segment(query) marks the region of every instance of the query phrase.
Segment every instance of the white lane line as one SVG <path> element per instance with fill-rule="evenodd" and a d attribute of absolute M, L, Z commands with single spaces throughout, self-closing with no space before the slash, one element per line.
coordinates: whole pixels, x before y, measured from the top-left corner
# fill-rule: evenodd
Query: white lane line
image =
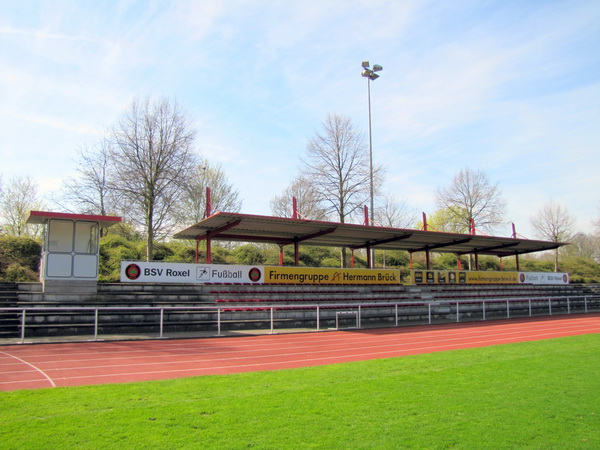
<path fill-rule="evenodd" d="M 44 371 L 32 364 L 22 359 L 8 353 L 0 351 L 0 353 L 7 356 L 15 359 L 28 366 L 32 368 L 44 376 L 50 383 L 52 387 L 56 387 L 56 385 L 52 379 L 52 378 L 47 375 Z"/>
<path fill-rule="evenodd" d="M 376 355 L 402 354 L 423 351 L 428 352 L 435 349 L 446 348 L 450 350 L 463 347 L 466 342 L 467 348 L 503 344 L 514 341 L 514 333 L 473 336 L 474 340 L 458 338 L 446 339 L 434 339 L 408 343 L 395 342 L 385 343 L 366 343 L 362 345 L 337 349 L 330 348 L 310 351 L 314 358 L 305 359 L 306 352 L 293 348 L 281 353 L 274 353 L 269 355 L 245 354 L 221 358 L 197 358 L 171 361 L 169 370 L 157 370 L 150 367 L 155 366 L 163 367 L 165 363 L 152 360 L 136 363 L 124 363 L 97 365 L 53 368 L 47 370 L 56 374 L 58 379 L 72 379 L 92 377 L 97 375 L 63 376 L 57 376 L 65 372 L 104 369 L 121 370 L 138 367 L 148 367 L 147 372 L 133 372 L 137 373 L 157 373 L 196 370 L 209 370 L 227 367 L 235 368 L 288 363 L 299 361 L 317 361 L 321 360 L 371 356 Z M 561 337 L 548 330 L 543 332 L 531 333 L 526 336 L 526 340 L 544 340 L 550 338 Z M 188 365 L 200 364 L 193 368 L 178 369 L 172 368 L 175 366 Z M 225 365 L 229 363 L 238 363 L 245 360 L 256 361 L 255 363 Z M 118 376 L 119 372 L 111 374 L 103 374 L 99 376 Z M 278 362 L 272 362 L 271 358 L 278 358 Z M 217 367 L 210 364 L 223 364 Z M 339 353 L 344 350 L 351 353 Z"/>
<path fill-rule="evenodd" d="M 350 339 L 338 340 L 309 341 L 298 345 L 282 345 L 276 342 L 272 345 L 256 346 L 252 349 L 248 349 L 249 345 L 235 345 L 225 349 L 214 351 L 205 348 L 199 349 L 189 346 L 187 351 L 180 350 L 175 352 L 173 348 L 157 348 L 127 352 L 126 350 L 114 352 L 112 358 L 103 353 L 86 353 L 95 356 L 87 358 L 74 358 L 58 360 L 43 359 L 39 362 L 58 364 L 58 366 L 46 370 L 50 372 L 73 369 L 84 369 L 96 367 L 114 367 L 153 364 L 159 364 L 162 359 L 180 358 L 178 363 L 235 359 L 240 357 L 227 358 L 227 355 L 245 353 L 247 358 L 256 358 L 275 355 L 290 355 L 308 352 L 315 353 L 320 353 L 351 348 L 361 348 L 398 346 L 402 347 L 421 343 L 429 343 L 463 341 L 468 339 L 495 338 L 516 336 L 525 338 L 556 335 L 560 333 L 568 333 L 573 332 L 579 334 L 598 333 L 600 328 L 576 324 L 569 326 L 555 327 L 550 330 L 546 327 L 535 329 L 496 329 L 492 332 L 485 333 L 486 329 L 470 330 L 470 333 L 425 333 L 416 335 L 398 334 L 379 334 L 375 336 L 356 336 Z M 90 365 L 96 361 L 101 361 L 106 363 L 101 365 Z M 123 359 L 128 360 L 129 364 L 121 364 Z M 132 362 L 138 359 L 145 360 L 139 363 Z M 64 366 L 68 364 L 73 364 L 72 368 Z M 122 352 L 126 356 L 119 356 Z"/>

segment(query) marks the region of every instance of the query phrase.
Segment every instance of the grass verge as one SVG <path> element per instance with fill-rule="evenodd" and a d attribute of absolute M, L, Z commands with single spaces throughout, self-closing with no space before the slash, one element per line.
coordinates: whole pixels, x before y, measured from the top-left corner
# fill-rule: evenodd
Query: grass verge
<path fill-rule="evenodd" d="M 165 381 L 0 393 L 0 448 L 209 448 L 230 449 L 251 447 L 280 449 L 323 448 L 600 448 L 600 334 L 549 340 L 311 368 L 170 380 Z"/>

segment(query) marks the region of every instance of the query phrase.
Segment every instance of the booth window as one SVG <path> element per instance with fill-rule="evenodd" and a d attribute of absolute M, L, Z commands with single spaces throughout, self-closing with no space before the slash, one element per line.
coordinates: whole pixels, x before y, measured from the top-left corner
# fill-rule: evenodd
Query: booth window
<path fill-rule="evenodd" d="M 49 223 L 48 251 L 52 253 L 71 253 L 73 249 L 73 221 L 57 220 L 51 220 Z"/>
<path fill-rule="evenodd" d="M 75 253 L 82 254 L 98 254 L 99 229 L 99 224 L 92 222 L 84 222 L 78 221 L 75 225 Z"/>

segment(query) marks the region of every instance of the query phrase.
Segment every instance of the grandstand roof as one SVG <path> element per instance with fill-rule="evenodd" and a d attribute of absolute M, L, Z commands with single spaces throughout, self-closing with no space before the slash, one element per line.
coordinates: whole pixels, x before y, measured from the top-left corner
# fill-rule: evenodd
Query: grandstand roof
<path fill-rule="evenodd" d="M 567 243 L 562 243 L 506 237 L 501 237 L 416 230 L 308 220 L 219 212 L 175 234 L 174 238 L 198 240 L 204 239 L 278 244 L 285 245 L 299 243 L 318 246 L 360 248 L 373 248 L 385 250 L 403 250 L 411 252 L 428 251 L 488 255 L 503 257 L 555 249 Z"/>
<path fill-rule="evenodd" d="M 55 212 L 39 211 L 31 211 L 26 222 L 30 224 L 46 224 L 50 220 L 55 219 L 63 219 L 75 221 L 89 221 L 98 222 L 102 228 L 106 228 L 122 221 L 122 217 L 114 216 L 91 215 L 83 214 L 76 214 Z"/>

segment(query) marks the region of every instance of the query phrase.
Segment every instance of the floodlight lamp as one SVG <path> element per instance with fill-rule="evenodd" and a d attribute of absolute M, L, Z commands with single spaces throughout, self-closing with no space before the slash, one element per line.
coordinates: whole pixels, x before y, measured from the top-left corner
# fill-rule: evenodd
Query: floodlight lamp
<path fill-rule="evenodd" d="M 362 71 L 361 74 L 363 77 L 367 77 L 370 78 L 373 74 L 372 70 L 366 69 Z"/>
<path fill-rule="evenodd" d="M 376 72 L 379 71 L 383 70 L 383 67 L 380 65 L 376 64 L 374 65 L 372 70 Z"/>
<path fill-rule="evenodd" d="M 375 74 L 377 73 L 371 72 L 369 76 L 367 76 L 371 79 L 369 80 L 374 80 L 380 77 L 378 76 L 380 75 Z"/>
<path fill-rule="evenodd" d="M 370 64 L 369 65 L 369 61 L 363 61 L 362 63 L 362 67 L 364 68 L 368 68 Z"/>

